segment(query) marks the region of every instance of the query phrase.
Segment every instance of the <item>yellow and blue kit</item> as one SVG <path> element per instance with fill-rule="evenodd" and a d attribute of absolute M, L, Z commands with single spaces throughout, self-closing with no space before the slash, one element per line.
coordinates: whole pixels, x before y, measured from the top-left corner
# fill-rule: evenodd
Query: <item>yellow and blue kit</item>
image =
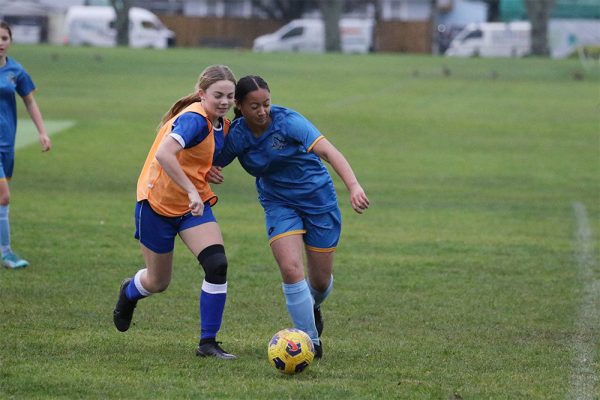
<path fill-rule="evenodd" d="M 5 66 L 0 67 L 0 148 L 1 158 L 0 179 L 9 178 L 12 176 L 14 161 L 14 151 L 17 123 L 17 117 L 16 94 L 22 97 L 28 95 L 36 89 L 35 85 L 26 70 L 17 62 L 13 59 L 7 57 Z"/>
<path fill-rule="evenodd" d="M 306 245 L 317 250 L 330 251 L 334 249 L 339 238 L 341 221 L 335 189 L 331 178 L 321 159 L 311 151 L 316 143 L 324 137 L 314 125 L 295 110 L 273 105 L 270 111 L 272 122 L 268 129 L 258 138 L 254 136 L 243 117 L 234 121 L 226 138 L 224 147 L 216 161 L 216 165 L 226 166 L 237 157 L 241 165 L 248 173 L 256 178 L 256 184 L 259 200 L 265 211 L 267 233 L 271 241 L 288 234 L 304 233 Z"/>

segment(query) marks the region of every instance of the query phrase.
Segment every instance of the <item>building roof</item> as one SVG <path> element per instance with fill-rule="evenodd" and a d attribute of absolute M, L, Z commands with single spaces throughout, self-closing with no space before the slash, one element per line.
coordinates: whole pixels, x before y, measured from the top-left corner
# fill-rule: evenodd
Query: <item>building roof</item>
<path fill-rule="evenodd" d="M 49 10 L 48 7 L 43 6 L 39 4 L 33 2 L 20 0 L 19 1 L 7 0 L 0 0 L 0 15 L 8 15 L 31 16 L 46 16 Z"/>
<path fill-rule="evenodd" d="M 563 18 L 567 19 L 571 18 L 584 19 L 600 19 L 600 0 L 555 0 L 555 5 L 551 13 L 551 18 Z M 524 0 L 500 0 L 500 9 L 501 19 L 504 21 L 521 20 L 528 19 L 527 11 L 525 7 Z"/>

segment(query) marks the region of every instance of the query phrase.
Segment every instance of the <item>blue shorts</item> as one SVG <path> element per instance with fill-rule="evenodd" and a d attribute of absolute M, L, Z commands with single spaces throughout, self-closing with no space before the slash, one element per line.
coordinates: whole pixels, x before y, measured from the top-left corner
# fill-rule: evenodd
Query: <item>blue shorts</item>
<path fill-rule="evenodd" d="M 143 200 L 136 204 L 135 215 L 136 230 L 134 236 L 137 239 L 145 246 L 156 253 L 170 253 L 174 248 L 175 238 L 180 231 L 209 222 L 216 222 L 211 207 L 208 203 L 204 203 L 204 211 L 202 216 L 193 216 L 191 212 L 179 217 L 166 217 L 159 214 L 154 211 L 147 200 Z"/>
<path fill-rule="evenodd" d="M 5 179 L 9 180 L 12 176 L 14 167 L 14 152 L 0 152 L 0 179 Z"/>
<path fill-rule="evenodd" d="M 282 237 L 294 234 L 303 234 L 304 243 L 313 250 L 324 252 L 334 251 L 338 243 L 341 232 L 341 214 L 339 208 L 322 214 L 306 214 L 291 208 L 278 205 L 274 206 L 265 206 L 265 220 L 268 237 L 270 243 Z"/>

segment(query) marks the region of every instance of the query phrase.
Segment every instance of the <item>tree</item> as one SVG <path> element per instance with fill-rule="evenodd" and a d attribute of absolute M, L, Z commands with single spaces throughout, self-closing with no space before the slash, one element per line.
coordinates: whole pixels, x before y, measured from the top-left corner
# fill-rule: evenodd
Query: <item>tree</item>
<path fill-rule="evenodd" d="M 111 3 L 116 13 L 115 29 L 117 30 L 117 46 L 129 46 L 129 11 L 131 7 L 132 0 L 110 0 Z"/>
<path fill-rule="evenodd" d="M 343 0 L 325 0 L 320 2 L 320 9 L 323 17 L 325 33 L 325 50 L 328 52 L 337 52 L 341 51 L 340 33 L 339 26 L 340 17 L 342 12 L 343 4 Z"/>
<path fill-rule="evenodd" d="M 315 9 L 317 5 L 315 0 L 252 0 L 252 5 L 266 14 L 270 18 L 275 20 L 290 21 L 294 19 L 301 18 L 305 12 Z"/>
<path fill-rule="evenodd" d="M 550 14 L 555 4 L 555 0 L 525 0 L 525 5 L 531 25 L 531 52 L 533 55 L 546 56 L 549 54 L 548 38 L 548 23 L 550 16 Z"/>
<path fill-rule="evenodd" d="M 500 6 L 501 0 L 480 0 L 487 4 L 488 8 L 487 17 L 487 21 L 489 22 L 493 22 L 500 21 Z"/>

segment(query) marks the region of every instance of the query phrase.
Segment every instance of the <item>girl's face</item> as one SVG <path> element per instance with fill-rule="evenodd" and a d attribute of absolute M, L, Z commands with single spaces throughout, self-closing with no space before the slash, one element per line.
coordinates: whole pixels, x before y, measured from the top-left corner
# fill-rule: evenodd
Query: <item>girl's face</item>
<path fill-rule="evenodd" d="M 224 117 L 229 111 L 233 105 L 234 101 L 234 97 L 235 87 L 234 83 L 228 80 L 221 80 L 212 84 L 205 90 L 200 89 L 200 96 L 202 100 L 202 104 L 210 119 L 214 119 Z"/>
<path fill-rule="evenodd" d="M 0 59 L 4 59 L 7 55 L 8 50 L 11 44 L 11 39 L 8 30 L 3 28 L 0 28 Z"/>
<path fill-rule="evenodd" d="M 271 100 L 270 91 L 260 88 L 248 93 L 242 102 L 238 103 L 237 106 L 245 118 L 247 123 L 253 132 L 258 133 L 264 132 L 268 127 L 271 121 L 270 116 Z"/>

